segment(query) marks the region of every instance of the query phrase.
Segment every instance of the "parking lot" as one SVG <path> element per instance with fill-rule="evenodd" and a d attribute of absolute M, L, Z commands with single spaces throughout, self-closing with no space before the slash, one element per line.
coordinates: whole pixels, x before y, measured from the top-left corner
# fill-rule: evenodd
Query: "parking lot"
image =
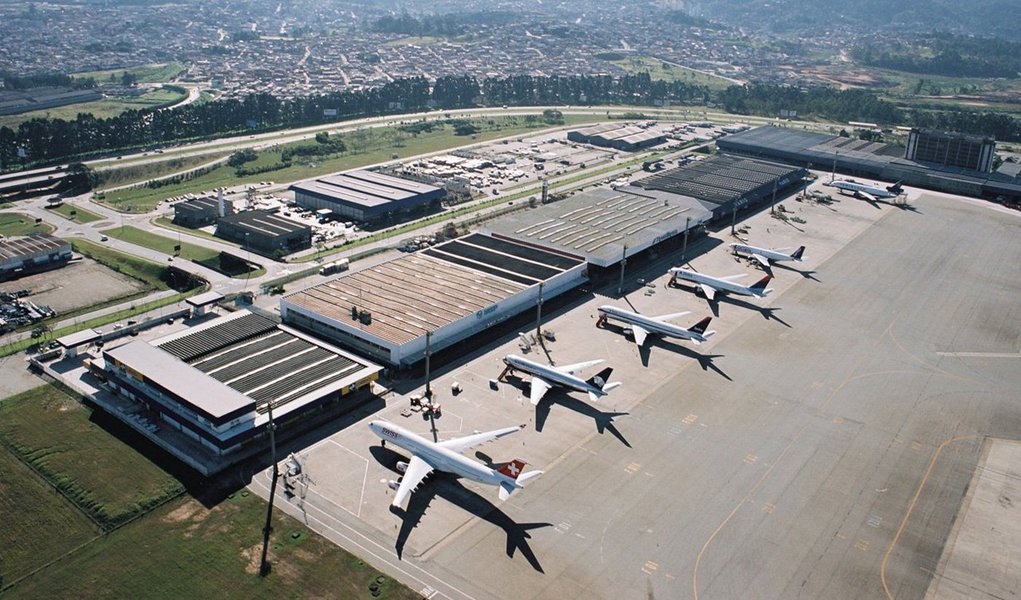
<path fill-rule="evenodd" d="M 655 342 L 645 358 L 619 330 L 595 328 L 597 305 L 624 305 L 613 282 L 545 322 L 556 336 L 548 355 L 557 365 L 603 357 L 624 385 L 595 405 L 575 394 L 553 393 L 534 411 L 513 378 L 492 391 L 488 383 L 502 371 L 501 356 L 522 351 L 516 337 L 500 341 L 435 376 L 444 414 L 436 423 L 439 439 L 521 423 L 526 429 L 468 455 L 497 462 L 520 458 L 547 473 L 504 503 L 493 489 L 438 474 L 414 493 L 404 518 L 389 511 L 397 453 L 384 448 L 361 421 L 301 451 L 309 478 L 297 496 L 277 504 L 415 588 L 453 598 L 554 597 L 642 598 L 651 597 L 923 597 L 976 462 L 983 435 L 1010 436 L 1021 424 L 1021 411 L 1014 401 L 1019 378 L 1016 360 L 986 358 L 1019 351 L 1018 248 L 1011 233 L 1021 219 L 975 203 L 911 191 L 909 209 L 845 198 L 828 205 L 784 199 L 782 204 L 805 223 L 782 222 L 763 210 L 742 223 L 747 242 L 767 247 L 807 245 L 805 262 L 795 269 L 774 267 L 773 293 L 764 301 L 725 297 L 714 309 L 686 288 L 667 288 L 666 270 L 680 259 L 669 255 L 626 275 L 629 302 L 643 315 L 693 311 L 676 321 L 684 327 L 711 313 L 717 335 L 701 347 L 671 341 Z M 728 253 L 729 228 L 690 247 L 691 267 L 714 276 L 747 273 L 750 284 L 762 271 Z M 372 418 L 385 418 L 428 436 L 430 424 L 418 415 L 400 416 L 408 401 L 398 396 Z M 267 474 L 260 473 L 251 486 L 265 496 Z M 448 391 L 455 380 L 465 389 L 458 397 Z"/>

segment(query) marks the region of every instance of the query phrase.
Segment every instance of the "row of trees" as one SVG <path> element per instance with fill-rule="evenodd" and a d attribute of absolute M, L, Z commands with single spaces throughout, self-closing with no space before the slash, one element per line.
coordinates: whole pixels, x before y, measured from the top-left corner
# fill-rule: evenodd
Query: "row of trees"
<path fill-rule="evenodd" d="M 471 76 L 442 77 L 432 85 L 423 77 L 401 79 L 373 89 L 329 93 L 284 101 L 268 94 L 252 94 L 242 100 L 234 99 L 187 105 L 173 110 L 132 110 L 110 118 L 98 118 L 82 112 L 75 120 L 35 119 L 20 124 L 17 129 L 0 128 L 0 163 L 5 164 L 50 162 L 129 148 L 138 148 L 196 139 L 423 110 L 430 107 L 450 109 L 483 105 L 618 104 L 653 106 L 671 104 L 702 105 L 713 102 L 734 113 L 774 116 L 785 110 L 841 121 L 861 119 L 883 123 L 942 127 L 970 133 L 993 135 L 1001 141 L 1021 141 L 1021 121 L 1003 114 L 978 112 L 938 113 L 903 110 L 865 90 L 839 90 L 832 88 L 803 88 L 764 84 L 733 86 L 716 93 L 701 85 L 654 80 L 646 73 L 621 76 L 563 76 L 539 77 L 526 75 L 478 80 Z"/>
<path fill-rule="evenodd" d="M 937 33 L 908 40 L 884 40 L 855 48 L 852 54 L 857 61 L 873 66 L 916 73 L 949 76 L 953 77 L 1016 78 L 1021 74 L 1021 43 L 993 38 L 962 36 L 944 33 Z"/>

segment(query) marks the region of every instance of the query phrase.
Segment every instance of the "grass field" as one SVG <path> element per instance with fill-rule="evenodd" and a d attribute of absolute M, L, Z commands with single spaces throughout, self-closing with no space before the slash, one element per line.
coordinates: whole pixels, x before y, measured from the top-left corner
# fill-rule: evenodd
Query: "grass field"
<path fill-rule="evenodd" d="M 632 73 L 648 72 L 653 80 L 676 81 L 698 85 L 704 85 L 714 90 L 724 89 L 735 84 L 727 79 L 687 68 L 683 66 L 666 62 L 658 58 L 647 56 L 634 56 L 610 62 Z"/>
<path fill-rule="evenodd" d="M 9 236 L 23 236 L 39 232 L 48 233 L 54 230 L 52 227 L 45 223 L 36 224 L 34 218 L 22 213 L 12 213 L 6 212 L 0 214 L 0 235 Z"/>
<path fill-rule="evenodd" d="M 102 229 L 103 234 L 140 246 L 170 255 L 175 255 L 174 246 L 180 245 L 180 257 L 197 263 L 230 276 L 238 278 L 255 277 L 259 276 L 265 272 L 261 267 L 244 273 L 226 272 L 220 266 L 220 251 L 162 236 L 130 226 Z"/>
<path fill-rule="evenodd" d="M 0 551 L 0 582 L 10 582 L 30 572 L 99 534 L 98 528 L 49 485 L 5 448 L 0 448 L 0 510 L 6 517 L 0 521 L 0 539 L 5 540 Z M 7 409 L 0 400 L 0 420 L 7 421 Z"/>
<path fill-rule="evenodd" d="M 189 156 L 145 164 L 131 164 L 121 165 L 115 161 L 98 172 L 101 181 L 99 185 L 100 189 L 127 185 L 173 174 L 182 171 L 192 169 L 225 157 L 228 153 L 208 154 L 198 156 Z"/>
<path fill-rule="evenodd" d="M 123 522 L 183 491 L 183 485 L 119 439 L 103 430 L 90 419 L 92 412 L 54 386 L 45 385 L 2 401 L 4 418 L 0 423 L 0 436 L 5 446 L 31 464 L 88 515 L 104 527 L 110 527 Z"/>
<path fill-rule="evenodd" d="M 161 277 L 165 269 L 164 265 L 138 258 L 83 239 L 71 238 L 72 246 L 75 251 L 88 257 L 114 270 L 149 284 L 153 289 L 160 290 L 169 289 L 168 285 L 163 281 Z"/>
<path fill-rule="evenodd" d="M 7 126 L 15 130 L 20 123 L 36 118 L 42 118 L 74 120 L 79 113 L 90 113 L 97 118 L 105 118 L 117 115 L 127 110 L 132 109 L 140 110 L 183 100 L 187 95 L 171 89 L 161 88 L 135 97 L 110 97 L 90 102 L 73 104 L 41 110 L 0 117 L 0 127 Z"/>
<path fill-rule="evenodd" d="M 187 63 L 177 62 L 148 65 L 126 69 L 115 69 L 99 71 L 84 72 L 72 74 L 74 78 L 84 78 L 91 77 L 101 84 L 110 81 L 110 75 L 119 78 L 123 73 L 128 72 L 135 76 L 138 83 L 163 83 L 170 82 L 188 68 Z"/>
<path fill-rule="evenodd" d="M 526 124 L 521 117 L 495 117 L 472 120 L 481 130 L 474 140 L 469 136 L 455 136 L 451 127 L 447 126 L 415 136 L 398 131 L 396 127 L 371 128 L 349 133 L 335 134 L 346 142 L 348 151 L 338 156 L 297 160 L 288 168 L 239 178 L 233 168 L 223 165 L 209 173 L 185 182 L 151 189 L 142 187 L 107 193 L 104 201 L 120 211 L 130 205 L 133 212 L 147 212 L 153 210 L 160 201 L 168 197 L 211 190 L 218 187 L 270 180 L 277 182 L 289 182 L 390 160 L 393 153 L 406 157 L 449 149 L 503 137 L 537 131 L 550 127 L 542 123 Z M 282 146 L 261 152 L 257 164 L 279 163 L 280 152 L 288 146 Z M 566 124 L 572 125 L 599 121 L 600 117 L 589 115 L 565 115 Z"/>
<path fill-rule="evenodd" d="M 69 220 L 84 224 L 101 220 L 105 217 L 74 205 L 66 203 L 60 205 L 49 209 L 53 213 L 58 214 Z M 72 211 L 76 211 L 74 215 L 71 214 Z"/>
<path fill-rule="evenodd" d="M 209 510 L 191 498 L 175 501 L 93 543 L 81 551 L 26 580 L 6 592 L 8 598 L 85 598 L 100 599 L 145 598 L 149 600 L 188 598 L 317 598 L 372 599 L 368 586 L 382 577 L 379 598 L 386 600 L 410 600 L 422 597 L 378 572 L 278 510 L 274 515 L 274 529 L 269 556 L 273 570 L 267 578 L 257 576 L 266 506 L 262 500 L 244 490 Z"/>

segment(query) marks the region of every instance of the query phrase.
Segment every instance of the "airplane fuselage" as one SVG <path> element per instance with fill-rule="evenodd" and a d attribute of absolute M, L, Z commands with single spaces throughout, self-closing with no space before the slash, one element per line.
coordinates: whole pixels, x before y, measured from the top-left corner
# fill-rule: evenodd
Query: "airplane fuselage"
<path fill-rule="evenodd" d="M 605 318 L 641 327 L 651 334 L 701 342 L 705 342 L 707 338 L 703 335 L 685 328 L 612 306 L 606 305 L 598 308 L 598 312 Z"/>
<path fill-rule="evenodd" d="M 508 369 L 512 371 L 518 371 L 541 378 L 550 384 L 556 385 L 577 391 L 589 393 L 601 397 L 605 395 L 605 391 L 576 376 L 551 368 L 516 355 L 506 355 L 503 360 Z"/>
<path fill-rule="evenodd" d="M 725 292 L 740 295 L 762 297 L 766 295 L 764 290 L 757 290 L 747 286 L 743 286 L 730 281 L 702 274 L 682 268 L 671 268 L 670 273 L 676 278 L 694 283 L 711 287 L 721 292 Z"/>
<path fill-rule="evenodd" d="M 848 181 L 836 180 L 827 184 L 842 191 L 857 192 L 868 194 L 876 198 L 892 198 L 900 195 L 885 188 Z"/>
<path fill-rule="evenodd" d="M 778 262 L 787 261 L 801 262 L 801 258 L 797 258 L 788 254 L 768 249 L 742 244 L 731 244 L 732 249 L 736 252 L 748 255 L 758 255 L 770 261 Z"/>
<path fill-rule="evenodd" d="M 521 487 L 516 481 L 461 454 L 438 445 L 401 427 L 385 421 L 376 420 L 369 423 L 369 427 L 380 439 L 393 444 L 420 458 L 435 470 L 451 473 L 479 483 L 491 485 L 509 484 L 515 487 Z"/>

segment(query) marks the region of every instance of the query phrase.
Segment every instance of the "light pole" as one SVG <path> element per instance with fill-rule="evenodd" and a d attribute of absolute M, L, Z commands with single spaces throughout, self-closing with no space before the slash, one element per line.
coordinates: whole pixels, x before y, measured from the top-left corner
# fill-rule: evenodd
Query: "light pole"
<path fill-rule="evenodd" d="M 278 477 L 279 476 L 275 450 L 275 425 L 272 414 L 272 399 L 267 403 L 269 420 L 267 427 L 270 437 L 272 469 L 272 477 L 265 525 L 263 529 L 264 541 L 261 555 L 261 559 L 259 572 L 260 576 L 265 577 L 270 573 L 271 567 L 267 560 L 269 537 L 272 531 L 272 526 L 271 521 L 275 495 L 275 490 Z"/>
<path fill-rule="evenodd" d="M 681 262 L 684 263 L 685 261 L 688 242 L 690 223 L 690 217 L 686 217 L 686 221 L 684 235 L 682 250 Z"/>

